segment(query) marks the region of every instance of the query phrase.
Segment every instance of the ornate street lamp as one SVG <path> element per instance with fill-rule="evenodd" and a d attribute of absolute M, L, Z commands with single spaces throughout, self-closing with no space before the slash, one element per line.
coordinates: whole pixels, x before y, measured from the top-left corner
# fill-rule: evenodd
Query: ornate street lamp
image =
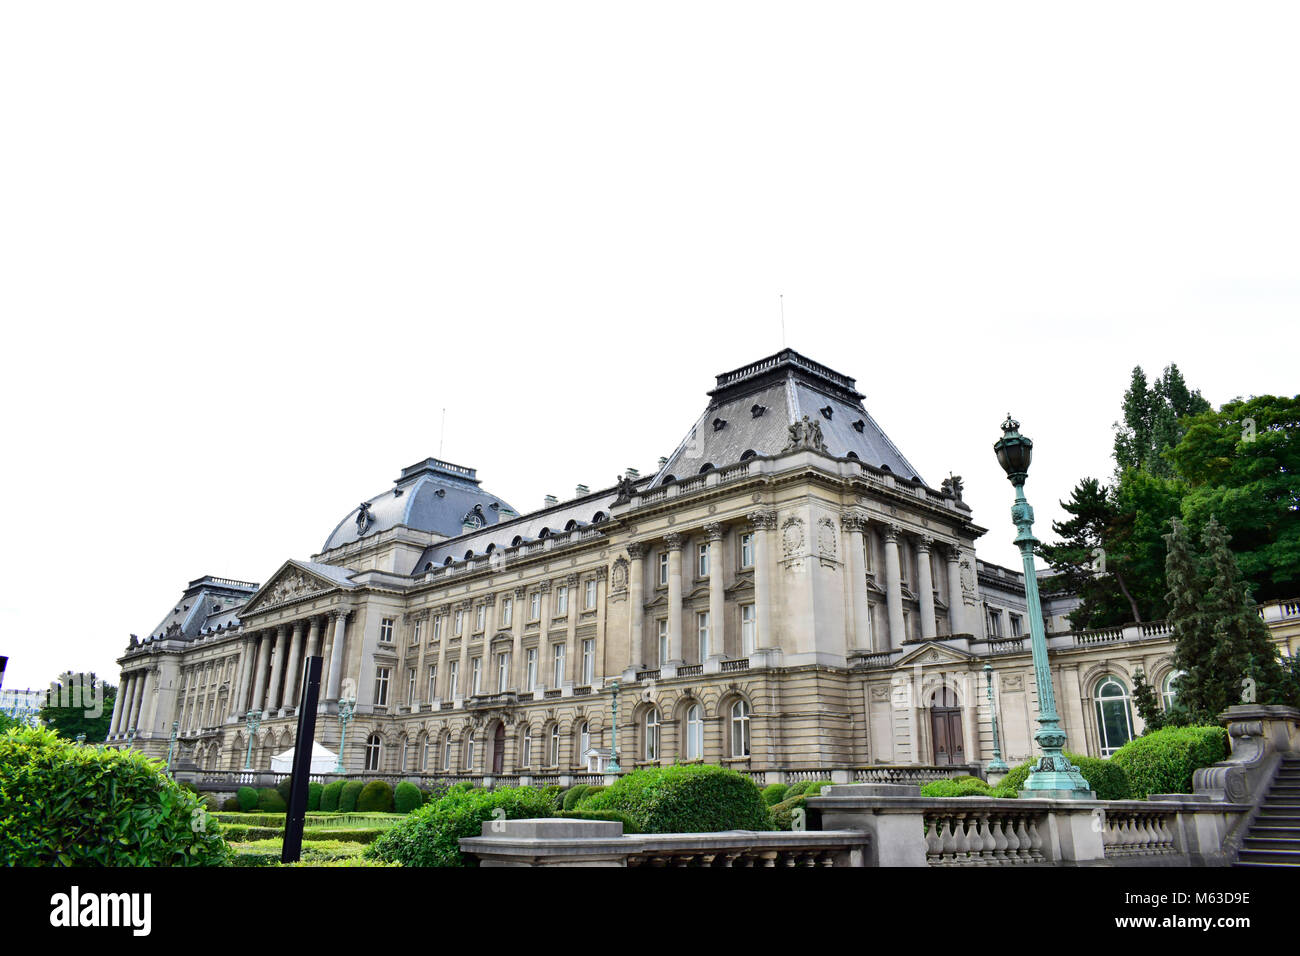
<path fill-rule="evenodd" d="M 1043 754 L 1022 788 L 1035 796 L 1060 798 L 1093 799 L 1095 794 L 1080 772 L 1063 754 L 1067 736 L 1060 726 L 1049 663 L 1034 561 L 1034 546 L 1038 543 L 1032 532 L 1034 514 L 1024 495 L 1024 486 L 1032 456 L 1033 441 L 1019 433 L 1019 423 L 1009 415 L 1002 425 L 1003 436 L 993 447 L 998 460 L 1015 489 L 1016 495 L 1011 517 L 1019 532 L 1015 541 L 1021 551 L 1024 570 L 1027 609 L 1038 698 L 1038 722 L 1041 728 L 1034 734 Z"/>
<path fill-rule="evenodd" d="M 344 753 L 348 725 L 354 715 L 356 702 L 356 698 L 341 698 L 338 703 L 338 715 L 341 726 L 340 742 L 335 773 L 344 773 Z"/>
<path fill-rule="evenodd" d="M 81 733 L 76 736 L 75 741 L 79 746 L 84 745 L 87 738 L 85 733 Z"/>
<path fill-rule="evenodd" d="M 612 718 L 610 757 L 607 769 L 609 773 L 621 773 L 621 768 L 617 760 L 618 705 L 619 681 L 615 678 L 612 682 L 612 698 L 611 702 Z"/>
<path fill-rule="evenodd" d="M 245 716 L 247 732 L 247 746 L 245 770 L 251 770 L 251 753 L 254 736 L 259 728 L 262 717 L 262 711 L 258 710 L 249 710 Z"/>
<path fill-rule="evenodd" d="M 987 697 L 992 725 L 993 747 L 993 759 L 986 768 L 988 773 L 1006 773 L 1009 769 L 1008 765 L 1003 761 L 1000 749 L 997 715 L 994 704 L 993 687 L 993 669 L 990 663 L 986 662 L 983 669 L 987 680 Z"/>

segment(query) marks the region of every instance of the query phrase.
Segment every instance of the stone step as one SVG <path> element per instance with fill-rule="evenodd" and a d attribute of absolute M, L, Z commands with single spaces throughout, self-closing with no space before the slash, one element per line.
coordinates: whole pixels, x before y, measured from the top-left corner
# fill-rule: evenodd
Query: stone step
<path fill-rule="evenodd" d="M 1295 826 L 1284 826 L 1262 825 L 1258 823 L 1249 830 L 1248 837 L 1259 837 L 1273 839 L 1289 839 L 1300 843 L 1300 822 Z M 1269 824 L 1276 818 L 1269 818 Z"/>
<path fill-rule="evenodd" d="M 1289 815 L 1300 815 L 1300 804 L 1278 801 L 1271 798 L 1266 798 L 1261 805 L 1261 812 L 1272 811 L 1282 814 Z"/>
<path fill-rule="evenodd" d="M 1300 864 L 1286 863 L 1278 863 L 1262 861 L 1250 861 L 1240 860 L 1233 865 L 1239 867 L 1269 868 L 1278 867 L 1300 866 Z"/>
<path fill-rule="evenodd" d="M 1300 850 L 1288 850 L 1266 849 L 1256 850 L 1244 849 L 1239 852 L 1239 862 L 1246 863 L 1264 863 L 1276 865 L 1300 866 Z"/>
<path fill-rule="evenodd" d="M 1257 836 L 1253 833 L 1243 841 L 1243 850 L 1254 851 L 1274 850 L 1279 851 L 1286 851 L 1296 853 L 1300 858 L 1300 840 L 1285 838 L 1275 839 Z"/>

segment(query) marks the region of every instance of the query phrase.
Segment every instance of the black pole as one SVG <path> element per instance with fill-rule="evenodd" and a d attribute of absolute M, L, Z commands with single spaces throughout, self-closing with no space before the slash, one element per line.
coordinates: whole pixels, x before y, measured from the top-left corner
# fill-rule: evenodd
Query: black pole
<path fill-rule="evenodd" d="M 323 658 L 318 656 L 308 657 L 305 665 L 302 695 L 299 705 L 297 731 L 292 771 L 290 798 L 287 812 L 281 863 L 296 862 L 300 859 L 308 790 Z"/>

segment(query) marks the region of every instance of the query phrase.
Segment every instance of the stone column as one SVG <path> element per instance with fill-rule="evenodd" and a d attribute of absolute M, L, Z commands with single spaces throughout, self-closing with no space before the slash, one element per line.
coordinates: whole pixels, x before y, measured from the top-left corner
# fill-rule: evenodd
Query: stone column
<path fill-rule="evenodd" d="M 331 644 L 326 696 L 328 700 L 337 701 L 340 695 L 340 688 L 344 663 L 344 653 L 346 633 L 346 621 L 348 612 L 344 610 L 335 610 L 333 614 L 334 626 Z"/>
<path fill-rule="evenodd" d="M 138 717 L 139 721 L 144 725 L 143 729 L 150 732 L 152 728 L 149 718 L 153 715 L 156 698 L 156 688 L 157 682 L 154 665 L 146 666 L 142 682 L 141 701 Z"/>
<path fill-rule="evenodd" d="M 462 613 L 462 629 L 458 668 L 459 672 L 457 694 L 462 699 L 469 697 L 472 691 L 472 675 L 469 668 L 469 645 L 474 622 L 471 617 L 473 610 L 473 600 L 465 600 L 458 606 Z"/>
<path fill-rule="evenodd" d="M 748 517 L 754 531 L 754 580 L 757 636 L 755 641 L 757 650 L 772 648 L 776 646 L 775 636 L 772 632 L 771 593 L 768 542 L 768 532 L 775 527 L 776 515 L 773 511 L 762 510 L 750 513 Z"/>
<path fill-rule="evenodd" d="M 134 724 L 139 688 L 139 674 L 134 672 L 124 679 L 128 687 L 123 714 L 123 722 L 119 731 L 124 734 L 128 732 Z"/>
<path fill-rule="evenodd" d="M 681 555 L 683 544 L 682 536 L 677 533 L 668 533 L 664 539 L 669 554 L 668 571 L 668 629 L 670 653 L 673 660 L 686 661 L 682 625 L 683 604 L 682 600 Z"/>
<path fill-rule="evenodd" d="M 566 625 L 566 647 L 565 674 L 567 682 L 577 686 L 581 677 L 581 662 L 577 647 L 576 628 L 580 605 L 578 592 L 579 576 L 571 573 L 565 580 L 568 597 Z"/>
<path fill-rule="evenodd" d="M 889 639 L 890 648 L 900 648 L 905 638 L 901 586 L 900 563 L 898 545 L 899 528 L 894 525 L 887 525 L 884 532 L 885 543 L 886 587 L 890 630 Z"/>
<path fill-rule="evenodd" d="M 967 679 L 963 685 L 962 720 L 964 740 L 964 756 L 967 763 L 975 764 L 981 761 L 979 732 L 978 709 L 981 698 L 979 692 L 982 688 L 982 675 L 980 671 L 966 674 Z"/>
<path fill-rule="evenodd" d="M 526 620 L 527 606 L 526 608 L 527 588 L 523 586 L 514 588 L 511 625 L 512 634 L 511 665 L 511 688 L 517 692 L 524 692 L 524 667 L 522 641 Z"/>
<path fill-rule="evenodd" d="M 552 651 L 548 636 L 550 621 L 550 599 L 551 581 L 541 581 L 538 587 L 540 594 L 539 627 L 538 660 L 538 686 L 542 688 L 554 688 L 554 671 Z"/>
<path fill-rule="evenodd" d="M 937 635 L 931 561 L 931 549 L 933 545 L 933 538 L 922 535 L 917 541 L 918 586 L 921 621 L 921 635 L 923 639 L 933 639 Z"/>
<path fill-rule="evenodd" d="M 267 712 L 274 712 L 280 709 L 282 700 L 281 693 L 281 684 L 289 636 L 289 629 L 287 625 L 281 625 L 276 630 L 275 644 L 272 653 L 272 665 L 267 698 Z"/>
<path fill-rule="evenodd" d="M 630 666 L 633 671 L 644 669 L 646 662 L 644 647 L 644 593 L 643 574 L 644 558 L 647 552 L 645 544 L 641 542 L 632 542 L 627 547 L 629 558 L 628 593 L 630 630 Z"/>
<path fill-rule="evenodd" d="M 424 699 L 424 692 L 427 688 L 426 659 L 426 650 L 430 636 L 429 627 L 429 613 L 427 608 L 416 613 L 416 619 L 420 628 L 420 639 L 417 650 L 415 692 L 413 699 L 407 703 L 417 711 L 421 703 L 428 703 Z"/>
<path fill-rule="evenodd" d="M 711 656 L 726 657 L 724 616 L 725 610 L 723 541 L 724 529 L 720 523 L 709 523 L 703 528 L 708 536 L 709 587 L 709 626 L 711 649 Z"/>
<path fill-rule="evenodd" d="M 109 738 L 114 737 L 123 731 L 123 726 L 130 707 L 130 696 L 132 692 L 131 683 L 132 679 L 129 675 L 123 674 L 115 697 L 114 712 L 111 720 Z"/>
<path fill-rule="evenodd" d="M 841 526 L 847 537 L 845 561 L 847 585 L 851 592 L 852 627 L 851 650 L 872 650 L 871 624 L 863 560 L 865 545 L 865 528 L 863 519 L 859 515 L 847 514 L 841 517 Z"/>
<path fill-rule="evenodd" d="M 607 659 L 606 636 L 607 619 L 606 614 L 606 602 L 608 583 L 608 566 L 602 565 L 596 569 L 596 603 L 597 621 L 595 641 L 594 683 L 597 688 L 601 686 L 606 675 Z"/>
<path fill-rule="evenodd" d="M 238 691 L 233 703 L 232 716 L 241 717 L 247 710 L 247 704 L 256 660 L 257 640 L 255 635 L 249 635 L 245 640 L 241 657 L 242 663 Z"/>
<path fill-rule="evenodd" d="M 949 544 L 944 548 L 947 571 L 948 585 L 949 624 L 952 633 L 966 633 L 970 630 L 965 617 L 965 605 L 960 580 L 960 552 L 957 546 Z"/>
<path fill-rule="evenodd" d="M 303 652 L 305 623 L 303 619 L 293 622 L 291 639 L 284 677 L 284 692 L 281 706 L 286 708 L 298 706 L 299 676 Z"/>
<path fill-rule="evenodd" d="M 269 662 L 268 660 L 271 650 L 271 633 L 264 630 L 258 632 L 256 636 L 257 649 L 256 662 L 254 669 L 253 693 L 248 703 L 248 710 L 264 711 Z"/>

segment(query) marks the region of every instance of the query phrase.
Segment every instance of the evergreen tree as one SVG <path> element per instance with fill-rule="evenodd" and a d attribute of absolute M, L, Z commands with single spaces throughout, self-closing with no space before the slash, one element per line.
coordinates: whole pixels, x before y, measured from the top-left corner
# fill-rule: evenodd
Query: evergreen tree
<path fill-rule="evenodd" d="M 1217 685 L 1212 660 L 1211 633 L 1201 606 L 1201 595 L 1205 594 L 1206 586 L 1190 536 L 1180 519 L 1171 520 L 1171 531 L 1166 535 L 1167 555 L 1165 579 L 1168 587 L 1169 622 L 1173 629 L 1174 654 L 1173 665 L 1183 675 L 1176 680 L 1175 689 L 1179 709 L 1213 724 L 1222 705 L 1215 709 L 1211 689 Z"/>

